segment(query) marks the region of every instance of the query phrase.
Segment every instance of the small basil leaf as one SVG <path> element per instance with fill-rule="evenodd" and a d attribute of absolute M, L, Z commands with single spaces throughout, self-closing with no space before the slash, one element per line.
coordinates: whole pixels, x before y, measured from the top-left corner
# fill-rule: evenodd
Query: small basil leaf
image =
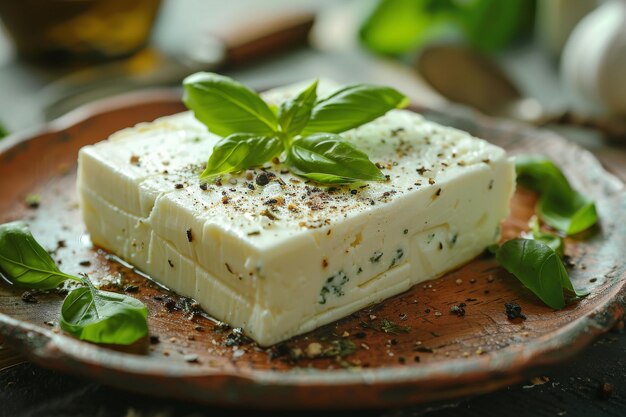
<path fill-rule="evenodd" d="M 367 155 L 357 149 L 337 135 L 324 133 L 320 133 L 295 141 L 287 152 L 286 163 L 293 173 L 321 183 L 349 183 L 357 180 L 384 181 L 385 177 L 379 169 L 368 159 Z"/>
<path fill-rule="evenodd" d="M 278 118 L 279 123 L 283 132 L 292 137 L 298 134 L 303 130 L 310 118 L 312 109 L 317 97 L 316 89 L 319 81 L 315 80 L 309 87 L 304 90 L 295 98 L 282 103 L 279 109 Z"/>
<path fill-rule="evenodd" d="M 498 250 L 496 256 L 498 262 L 508 271 L 521 281 L 521 283 L 529 289 L 547 305 L 555 309 L 562 309 L 565 305 L 563 289 L 571 291 L 580 296 L 584 295 L 583 291 L 579 292 L 574 289 L 567 272 L 560 258 L 552 248 L 540 241 L 527 239 L 515 239 L 505 242 Z"/>
<path fill-rule="evenodd" d="M 227 77 L 212 73 L 200 72 L 187 77 L 183 82 L 184 92 L 183 102 L 194 113 L 195 117 L 207 126 L 211 132 L 224 137 L 237 132 L 244 132 L 262 135 L 272 135 L 277 129 L 277 118 L 268 105 L 254 92 L 242 84 Z"/>
<path fill-rule="evenodd" d="M 61 310 L 60 327 L 65 331 L 80 339 L 96 343 L 127 345 L 133 343 L 148 333 L 147 316 L 147 307 L 138 300 L 126 295 L 96 290 L 87 278 L 85 282 L 88 286 L 78 288 L 70 292 L 64 301 Z"/>
<path fill-rule="evenodd" d="M 525 156 L 516 158 L 516 169 L 519 183 L 541 194 L 537 207 L 537 213 L 544 222 L 558 230 L 570 235 L 582 232 L 597 223 L 598 219 L 594 203 L 587 197 L 573 189 L 559 168 L 550 160 L 542 156 Z"/>
<path fill-rule="evenodd" d="M 404 107 L 409 104 L 407 97 L 392 88 L 361 84 L 346 87 L 317 102 L 313 108 L 309 122 L 302 132 L 302 136 L 318 132 L 339 133 L 354 128 L 378 118 L 394 108 Z"/>
<path fill-rule="evenodd" d="M 213 151 L 208 161 L 207 166 L 200 176 L 200 180 L 209 180 L 224 174 L 241 170 L 262 164 L 278 154 L 282 151 L 283 147 L 282 141 L 276 137 L 262 136 L 245 133 L 234 134 L 222 139 L 214 146 Z"/>
<path fill-rule="evenodd" d="M 552 190 L 541 196 L 537 207 L 537 211 L 540 217 L 548 224 L 558 230 L 570 235 L 576 234 L 585 230 L 597 223 L 598 218 L 594 202 L 573 190 L 570 192 Z"/>
<path fill-rule="evenodd" d="M 45 290 L 55 288 L 61 283 L 69 279 L 76 280 L 80 279 L 64 273 L 59 270 L 54 261 L 46 250 L 42 248 L 34 238 L 24 222 L 13 222 L 0 225 L 0 269 L 7 278 L 15 284 L 29 288 Z"/>

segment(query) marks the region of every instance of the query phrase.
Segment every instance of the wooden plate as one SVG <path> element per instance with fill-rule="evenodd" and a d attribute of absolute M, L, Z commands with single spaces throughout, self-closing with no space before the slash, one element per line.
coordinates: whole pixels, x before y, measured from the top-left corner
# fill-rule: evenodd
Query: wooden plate
<path fill-rule="evenodd" d="M 7 284 L 0 285 L 0 335 L 33 362 L 52 368 L 85 376 L 103 383 L 149 394 L 238 407 L 291 408 L 338 408 L 385 407 L 487 392 L 532 376 L 547 366 L 566 360 L 590 343 L 593 338 L 611 328 L 624 314 L 626 269 L 623 260 L 626 237 L 626 201 L 622 183 L 604 170 L 592 155 L 553 134 L 510 123 L 478 118 L 453 118 L 430 111 L 429 116 L 484 137 L 514 153 L 545 153 L 556 161 L 576 186 L 597 200 L 601 224 L 588 233 L 568 241 L 569 269 L 576 286 L 590 289 L 591 295 L 557 312 L 545 306 L 488 257 L 481 257 L 456 271 L 344 319 L 270 349 L 262 349 L 194 309 L 190 301 L 168 293 L 133 270 L 110 259 L 104 251 L 92 247 L 81 220 L 74 187 L 76 154 L 80 146 L 97 142 L 118 129 L 183 110 L 176 90 L 135 94 L 94 104 L 54 122 L 44 131 L 14 136 L 0 143 L 0 222 L 23 218 L 30 223 L 34 233 L 67 273 L 84 272 L 97 279 L 107 278 L 111 286 L 135 296 L 149 306 L 151 337 L 125 350 L 84 343 L 61 334 L 56 327 L 62 296 L 56 293 L 29 295 Z M 503 227 L 506 238 L 518 235 L 533 212 L 535 195 L 519 189 L 512 203 L 512 214 Z M 518 302 L 528 319 L 507 320 L 504 303 Z M 34 192 L 42 197 L 39 208 L 27 207 L 26 197 Z M 464 303 L 465 316 L 453 315 L 450 307 Z M 321 347 L 325 357 L 305 357 Z"/>

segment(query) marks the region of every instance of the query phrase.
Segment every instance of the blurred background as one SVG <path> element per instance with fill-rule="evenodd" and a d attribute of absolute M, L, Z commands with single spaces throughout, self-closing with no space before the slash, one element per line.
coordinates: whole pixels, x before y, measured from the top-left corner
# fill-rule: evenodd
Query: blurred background
<path fill-rule="evenodd" d="M 558 128 L 583 127 L 587 136 L 581 139 L 578 128 L 566 133 L 586 143 L 626 137 L 626 3 L 622 0 L 331 0 L 242 0 L 227 2 L 211 0 L 0 0 L 0 122 L 3 132 L 13 132 L 41 124 L 93 100 L 142 88 L 177 86 L 185 75 L 198 70 L 221 71 L 259 89 L 315 77 L 327 77 L 342 82 L 362 81 L 392 85 L 409 95 L 415 105 L 451 111 L 474 111 Z"/>

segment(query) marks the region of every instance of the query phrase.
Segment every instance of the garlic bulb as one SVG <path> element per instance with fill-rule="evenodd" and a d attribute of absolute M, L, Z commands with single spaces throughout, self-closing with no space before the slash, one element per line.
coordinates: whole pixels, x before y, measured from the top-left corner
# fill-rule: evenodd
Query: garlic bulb
<path fill-rule="evenodd" d="M 611 113 L 626 115 L 626 0 L 613 0 L 608 1 L 584 18 L 573 31 L 564 49 L 561 64 L 561 71 L 563 79 L 573 91 L 590 101 L 603 107 Z"/>

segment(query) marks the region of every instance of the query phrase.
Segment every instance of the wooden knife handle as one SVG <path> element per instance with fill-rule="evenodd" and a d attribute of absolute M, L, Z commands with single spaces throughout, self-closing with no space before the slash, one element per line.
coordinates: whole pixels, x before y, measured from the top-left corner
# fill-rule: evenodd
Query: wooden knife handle
<path fill-rule="evenodd" d="M 224 65 L 229 66 L 239 66 L 259 58 L 286 51 L 306 44 L 315 18 L 314 14 L 310 12 L 293 12 L 255 21 L 241 22 L 236 25 L 237 30 L 219 36 L 224 43 L 226 49 Z"/>

